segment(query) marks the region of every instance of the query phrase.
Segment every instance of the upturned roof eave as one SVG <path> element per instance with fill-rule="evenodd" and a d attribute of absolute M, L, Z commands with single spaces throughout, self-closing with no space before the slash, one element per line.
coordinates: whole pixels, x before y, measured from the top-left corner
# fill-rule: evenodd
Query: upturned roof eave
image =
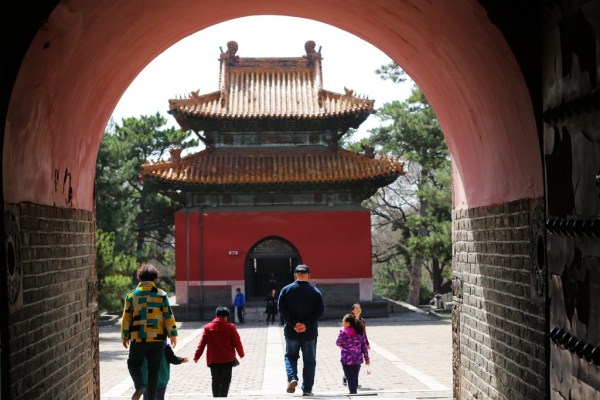
<path fill-rule="evenodd" d="M 159 178 L 151 175 L 144 177 L 144 181 L 150 184 L 165 190 L 198 193 L 235 193 L 246 194 L 254 192 L 259 193 L 263 193 L 271 188 L 278 192 L 320 191 L 327 190 L 339 190 L 341 189 L 353 191 L 358 190 L 368 190 L 370 192 L 389 185 L 398 179 L 402 175 L 399 173 L 375 177 L 343 180 L 299 182 L 260 182 L 212 183 L 184 182 L 177 180 Z"/>
<path fill-rule="evenodd" d="M 329 128 L 338 131 L 345 131 L 349 128 L 357 128 L 371 115 L 377 113 L 373 110 L 362 110 L 344 114 L 311 116 L 297 115 L 283 115 L 279 116 L 265 115 L 252 115 L 223 117 L 218 115 L 193 115 L 176 111 L 168 111 L 174 117 L 177 122 L 183 131 L 192 130 L 197 132 L 204 131 L 227 131 L 235 127 L 237 132 L 254 132 L 258 130 L 265 130 L 284 129 L 288 131 L 327 130 Z M 254 124 L 249 126 L 249 121 Z"/>

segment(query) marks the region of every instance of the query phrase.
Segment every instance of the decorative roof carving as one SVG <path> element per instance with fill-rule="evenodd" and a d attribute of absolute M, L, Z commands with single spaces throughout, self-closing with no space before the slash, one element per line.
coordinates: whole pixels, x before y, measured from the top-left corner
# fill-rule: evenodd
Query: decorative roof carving
<path fill-rule="evenodd" d="M 237 42 L 233 41 L 229 41 L 227 44 L 227 51 L 225 52 L 222 51 L 220 56 L 220 60 L 227 63 L 228 65 L 232 65 L 236 64 L 240 57 L 236 55 L 238 49 L 238 45 Z"/>
<path fill-rule="evenodd" d="M 179 147 L 175 147 L 170 149 L 171 161 L 176 164 L 180 162 L 181 160 L 181 153 L 183 149 L 184 148 Z"/>
<path fill-rule="evenodd" d="M 316 44 L 314 41 L 310 40 L 305 43 L 306 56 L 305 56 L 308 60 L 310 65 L 315 65 L 316 61 L 320 61 L 321 59 L 321 55 L 320 51 L 318 52 L 315 50 Z"/>

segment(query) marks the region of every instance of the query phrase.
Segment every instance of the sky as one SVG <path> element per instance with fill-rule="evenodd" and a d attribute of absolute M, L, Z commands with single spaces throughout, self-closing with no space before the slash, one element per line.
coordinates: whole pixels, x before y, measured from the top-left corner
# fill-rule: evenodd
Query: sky
<path fill-rule="evenodd" d="M 374 70 L 392 61 L 386 54 L 360 38 L 332 26 L 311 20 L 292 17 L 270 16 L 255 16 L 231 20 L 207 28 L 183 39 L 166 50 L 151 62 L 135 79 L 123 95 L 112 114 L 114 122 L 120 125 L 123 118 L 153 115 L 159 111 L 167 120 L 169 126 L 178 127 L 174 118 L 167 113 L 169 99 L 185 96 L 196 90 L 203 94 L 218 90 L 219 60 L 221 49 L 226 50 L 228 41 L 233 40 L 238 43 L 238 57 L 299 57 L 305 54 L 304 45 L 307 40 L 315 40 L 317 51 L 321 47 L 324 89 L 343 94 L 345 86 L 356 94 L 363 95 L 375 100 L 375 108 L 381 107 L 384 103 L 407 98 L 414 84 L 409 80 L 401 85 L 380 79 Z M 381 124 L 375 115 L 371 115 L 361 126 L 354 138 L 358 139 L 368 134 L 368 130 Z"/>

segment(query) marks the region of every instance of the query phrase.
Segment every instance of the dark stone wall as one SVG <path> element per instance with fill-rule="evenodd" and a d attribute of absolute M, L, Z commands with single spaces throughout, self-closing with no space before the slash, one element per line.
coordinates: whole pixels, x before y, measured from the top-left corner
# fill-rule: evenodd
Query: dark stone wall
<path fill-rule="evenodd" d="M 359 283 L 319 283 L 316 285 L 322 294 L 325 304 L 338 303 L 349 303 L 350 305 L 357 301 L 360 297 L 360 287 Z"/>
<path fill-rule="evenodd" d="M 538 241 L 544 222 L 540 201 L 523 200 L 501 205 L 453 212 L 453 336 L 454 398 L 483 400 L 545 399 L 547 391 L 546 371 L 544 277 L 543 264 L 538 261 L 538 246 L 543 246 L 543 239 Z"/>
<path fill-rule="evenodd" d="M 545 2 L 543 33 L 545 39 L 543 57 L 543 135 L 548 241 L 547 252 L 549 315 L 548 328 L 550 399 L 600 399 L 600 80 L 600 1 L 585 0 L 580 2 L 559 1 Z"/>
<path fill-rule="evenodd" d="M 210 286 L 206 285 L 201 287 L 197 286 L 191 286 L 189 289 L 189 304 L 201 304 L 218 305 L 230 305 L 233 301 L 233 297 L 231 285 L 219 285 L 215 286 L 211 285 Z"/>
<path fill-rule="evenodd" d="M 9 246 L 9 331 L 8 347 L 10 356 L 10 398 L 47 400 L 64 399 L 99 399 L 99 363 L 97 285 L 95 265 L 95 220 L 92 212 L 24 204 L 13 206 L 6 204 L 4 218 Z"/>

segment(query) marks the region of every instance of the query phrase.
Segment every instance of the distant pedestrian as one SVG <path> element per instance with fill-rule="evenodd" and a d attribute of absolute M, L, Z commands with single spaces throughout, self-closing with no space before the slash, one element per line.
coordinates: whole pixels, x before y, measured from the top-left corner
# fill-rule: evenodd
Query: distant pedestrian
<path fill-rule="evenodd" d="M 270 274 L 270 276 L 269 281 L 268 281 L 270 289 L 274 289 L 277 290 L 279 289 L 279 285 L 275 275 L 272 271 Z"/>
<path fill-rule="evenodd" d="M 136 273 L 139 283 L 135 289 L 127 293 L 125 297 L 121 326 L 121 333 L 122 343 L 125 348 L 129 348 L 129 354 L 127 362 L 129 372 L 135 387 L 135 392 L 131 399 L 138 400 L 146 392 L 150 400 L 156 400 L 156 395 L 159 371 L 164 350 L 164 343 L 169 337 L 173 349 L 176 345 L 178 334 L 174 317 L 169 302 L 167 293 L 163 290 L 156 287 L 156 282 L 158 278 L 158 270 L 150 264 L 141 264 Z M 143 361 L 147 359 L 148 373 L 147 385 L 144 381 L 142 367 Z"/>
<path fill-rule="evenodd" d="M 277 292 L 275 289 L 271 289 L 271 294 L 266 297 L 266 305 L 265 312 L 267 315 L 266 320 L 267 326 L 271 321 L 271 324 L 275 325 L 275 319 L 278 312 L 277 307 Z"/>
<path fill-rule="evenodd" d="M 324 312 L 324 304 L 321 292 L 315 287 L 309 283 L 310 273 L 308 266 L 303 264 L 296 266 L 294 272 L 294 282 L 282 288 L 278 300 L 278 308 L 285 320 L 284 333 L 286 344 L 285 355 L 284 359 L 288 383 L 287 388 L 287 393 L 294 393 L 298 382 L 297 363 L 301 350 L 303 361 L 303 380 L 302 384 L 303 396 L 312 396 L 316 366 L 316 354 L 318 331 L 318 320 Z"/>
<path fill-rule="evenodd" d="M 245 301 L 245 297 L 240 288 L 236 288 L 236 294 L 234 300 L 234 305 L 237 310 L 237 315 L 239 324 L 240 323 L 244 323 L 244 315 Z"/>
<path fill-rule="evenodd" d="M 359 322 L 355 318 L 352 314 L 346 314 L 343 318 L 342 323 L 343 327 L 340 331 L 335 344 L 341 348 L 341 363 L 347 382 L 350 394 L 357 394 L 359 372 L 364 359 L 366 365 L 370 365 L 369 355 L 365 335 L 364 326 Z"/>
<path fill-rule="evenodd" d="M 361 323 L 364 329 L 364 334 L 366 342 L 368 349 L 370 349 L 370 346 L 367 334 L 366 327 L 366 322 L 364 318 L 363 316 L 362 318 L 362 309 L 360 303 L 354 303 L 352 307 L 351 312 L 353 316 L 354 316 L 357 323 Z"/>
<path fill-rule="evenodd" d="M 205 348 L 207 348 L 207 356 L 206 354 L 207 365 L 211 370 L 213 397 L 227 397 L 232 375 L 232 367 L 238 364 L 236 356 L 236 351 L 241 359 L 245 355 L 239 334 L 234 324 L 229 322 L 230 311 L 227 307 L 220 306 L 216 308 L 215 317 L 212 321 L 204 326 L 201 338 L 196 350 L 194 357 L 194 362 L 197 363 L 203 353 Z"/>
<path fill-rule="evenodd" d="M 370 346 L 368 338 L 366 331 L 366 322 L 364 318 L 362 316 L 362 309 L 360 303 L 356 303 L 352 305 L 351 312 L 355 318 L 357 323 L 361 323 L 363 326 L 364 330 L 364 334 L 367 346 L 367 347 L 370 351 Z M 343 378 L 343 385 L 347 387 L 347 380 L 345 375 Z M 360 384 L 358 387 L 360 388 Z"/>
<path fill-rule="evenodd" d="M 188 357 L 177 357 L 167 342 L 164 342 L 164 354 L 161 363 L 159 373 L 156 400 L 165 400 L 165 395 L 168 383 L 170 379 L 170 364 L 178 365 L 182 363 L 188 363 Z M 147 364 L 145 360 L 143 365 L 144 381 L 145 383 L 147 380 Z M 148 400 L 149 398 L 146 392 L 143 396 L 143 400 Z"/>

